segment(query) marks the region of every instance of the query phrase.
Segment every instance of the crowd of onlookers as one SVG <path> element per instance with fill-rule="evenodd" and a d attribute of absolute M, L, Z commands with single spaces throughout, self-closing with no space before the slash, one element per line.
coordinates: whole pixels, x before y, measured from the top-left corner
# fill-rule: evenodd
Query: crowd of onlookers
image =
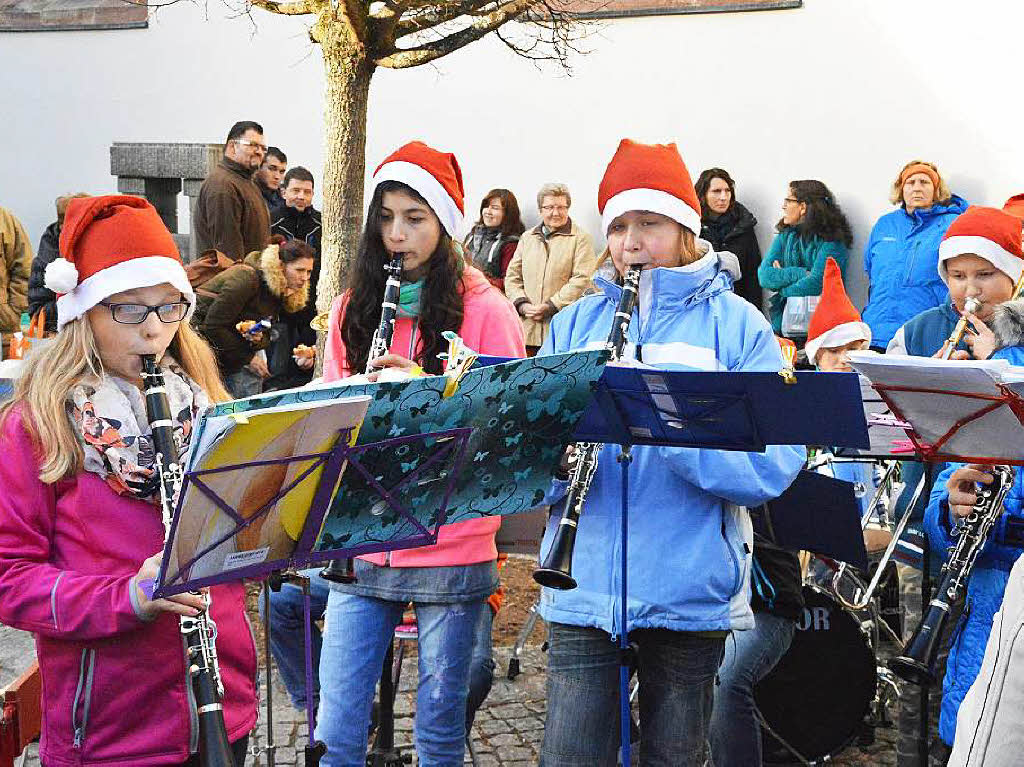
<path fill-rule="evenodd" d="M 312 205 L 315 178 L 304 166 L 290 166 L 285 151 L 266 144 L 260 124 L 241 120 L 229 130 L 222 159 L 203 184 L 192 219 L 196 250 L 189 272 L 200 298 L 193 323 L 214 347 L 228 388 L 236 397 L 308 383 L 315 365 L 315 333 L 312 329 L 321 255 L 321 215 Z M 712 167 L 700 173 L 695 186 L 702 208 L 701 235 L 716 251 L 734 254 L 738 269 L 733 291 L 766 312 L 776 333 L 803 345 L 808 323 L 821 291 L 826 259 L 833 257 L 845 276 L 854 234 L 830 187 L 818 180 L 794 180 L 786 187 L 775 237 L 763 256 L 755 234 L 756 218 L 737 198 L 736 183 L 727 170 Z M 546 183 L 535 195 L 540 223 L 526 230 L 517 198 L 510 189 L 492 188 L 481 201 L 477 220 L 462 241 L 464 255 L 507 295 L 522 319 L 529 353 L 538 351 L 553 315 L 593 288 L 591 280 L 611 266 L 595 252 L 593 240 L 570 215 L 572 196 L 566 184 Z M 934 163 L 915 160 L 902 167 L 891 185 L 889 200 L 896 207 L 878 219 L 862 248 L 870 292 L 862 316 L 873 332 L 872 348 L 901 347 L 899 332 L 904 323 L 924 310 L 942 305 L 950 295 L 937 270 L 939 244 L 950 223 L 967 208 L 967 201 L 951 192 Z M 0 208 L 0 336 L 6 340 L 22 323 L 22 313 L 44 313 L 47 331 L 56 330 L 55 295 L 42 284 L 46 265 L 58 257 L 58 241 L 67 202 L 82 193 L 57 198 L 56 219 L 43 233 L 35 257 L 23 228 L 9 211 Z"/>

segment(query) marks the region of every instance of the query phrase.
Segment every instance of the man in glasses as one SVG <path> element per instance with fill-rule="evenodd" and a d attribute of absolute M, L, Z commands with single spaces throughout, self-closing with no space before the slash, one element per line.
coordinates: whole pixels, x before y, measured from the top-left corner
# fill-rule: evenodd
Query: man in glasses
<path fill-rule="evenodd" d="M 193 222 L 198 254 L 210 249 L 216 249 L 236 261 L 240 261 L 250 252 L 263 250 L 269 242 L 270 230 L 269 212 L 260 190 L 254 180 L 254 173 L 261 167 L 267 150 L 262 128 L 257 122 L 241 121 L 233 125 L 228 134 L 222 159 L 202 185 L 193 216 Z"/>

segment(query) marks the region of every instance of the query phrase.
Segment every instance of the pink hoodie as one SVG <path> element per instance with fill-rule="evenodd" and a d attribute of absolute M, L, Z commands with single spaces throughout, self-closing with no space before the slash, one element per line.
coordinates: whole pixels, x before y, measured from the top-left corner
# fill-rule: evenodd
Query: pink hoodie
<path fill-rule="evenodd" d="M 132 579 L 143 561 L 161 549 L 164 537 L 160 511 L 152 504 L 118 495 L 96 474 L 85 472 L 48 486 L 38 479 L 39 465 L 18 408 L 3 421 L 0 440 L 0 622 L 35 634 L 42 681 L 43 712 L 40 760 L 49 767 L 180 764 L 189 757 L 192 707 L 178 617 L 165 612 L 151 622 L 140 621 L 132 604 Z M 217 647 L 225 690 L 224 713 L 231 742 L 247 734 L 256 723 L 255 648 L 245 611 L 242 583 L 212 587 L 212 616 L 217 625 Z"/>
<path fill-rule="evenodd" d="M 458 332 L 466 346 L 482 354 L 509 357 L 525 357 L 524 335 L 521 322 L 511 303 L 476 268 L 466 265 L 460 285 L 464 301 L 464 319 Z M 416 567 L 465 565 L 495 560 L 497 553 L 494 538 L 500 524 L 500 518 L 481 518 L 443 526 L 434 545 L 384 554 L 367 555 L 361 558 L 378 565 L 389 564 L 396 567 Z M 352 374 L 348 367 L 345 347 L 339 332 L 348 296 L 347 292 L 331 304 L 324 363 L 324 379 L 330 382 Z M 390 351 L 411 358 L 410 348 L 413 340 L 414 322 L 411 318 L 398 318 Z M 420 350 L 420 340 L 417 336 L 415 351 Z"/>

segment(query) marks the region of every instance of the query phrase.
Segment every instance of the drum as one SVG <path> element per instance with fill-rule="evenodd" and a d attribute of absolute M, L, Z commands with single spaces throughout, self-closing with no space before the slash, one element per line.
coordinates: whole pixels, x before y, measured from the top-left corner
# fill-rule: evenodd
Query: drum
<path fill-rule="evenodd" d="M 754 697 L 762 718 L 763 764 L 800 764 L 834 755 L 847 746 L 859 733 L 876 694 L 877 679 L 876 660 L 869 633 L 854 614 L 843 608 L 830 594 L 810 583 L 803 587 L 805 609 L 789 649 L 772 671 L 754 687 Z"/>

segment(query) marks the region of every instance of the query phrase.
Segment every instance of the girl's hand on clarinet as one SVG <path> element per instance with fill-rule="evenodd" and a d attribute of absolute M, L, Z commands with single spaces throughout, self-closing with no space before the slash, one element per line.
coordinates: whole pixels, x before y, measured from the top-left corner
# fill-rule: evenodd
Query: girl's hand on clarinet
<path fill-rule="evenodd" d="M 952 473 L 946 484 L 949 494 L 949 506 L 954 515 L 960 517 L 967 517 L 974 511 L 973 507 L 977 500 L 977 494 L 976 483 L 987 485 L 993 481 L 994 477 L 987 471 L 985 465 L 971 464 L 959 468 Z"/>
<path fill-rule="evenodd" d="M 183 593 L 168 597 L 150 600 L 138 585 L 141 581 L 155 579 L 158 574 L 162 559 L 163 553 L 159 552 L 144 561 L 137 574 L 135 581 L 140 615 L 145 620 L 152 620 L 162 612 L 169 612 L 188 617 L 194 617 L 207 606 L 204 594 Z"/>
<path fill-rule="evenodd" d="M 376 382 L 382 370 L 388 368 L 398 369 L 411 375 L 417 375 L 421 370 L 420 366 L 410 359 L 394 354 L 388 353 L 370 361 L 370 366 L 375 369 L 367 375 L 367 379 L 372 382 Z"/>
<path fill-rule="evenodd" d="M 971 328 L 965 336 L 965 342 L 970 349 L 974 359 L 979 360 L 989 359 L 996 349 L 996 339 L 992 330 L 982 321 L 973 314 L 965 312 L 965 316 L 969 321 Z"/>

